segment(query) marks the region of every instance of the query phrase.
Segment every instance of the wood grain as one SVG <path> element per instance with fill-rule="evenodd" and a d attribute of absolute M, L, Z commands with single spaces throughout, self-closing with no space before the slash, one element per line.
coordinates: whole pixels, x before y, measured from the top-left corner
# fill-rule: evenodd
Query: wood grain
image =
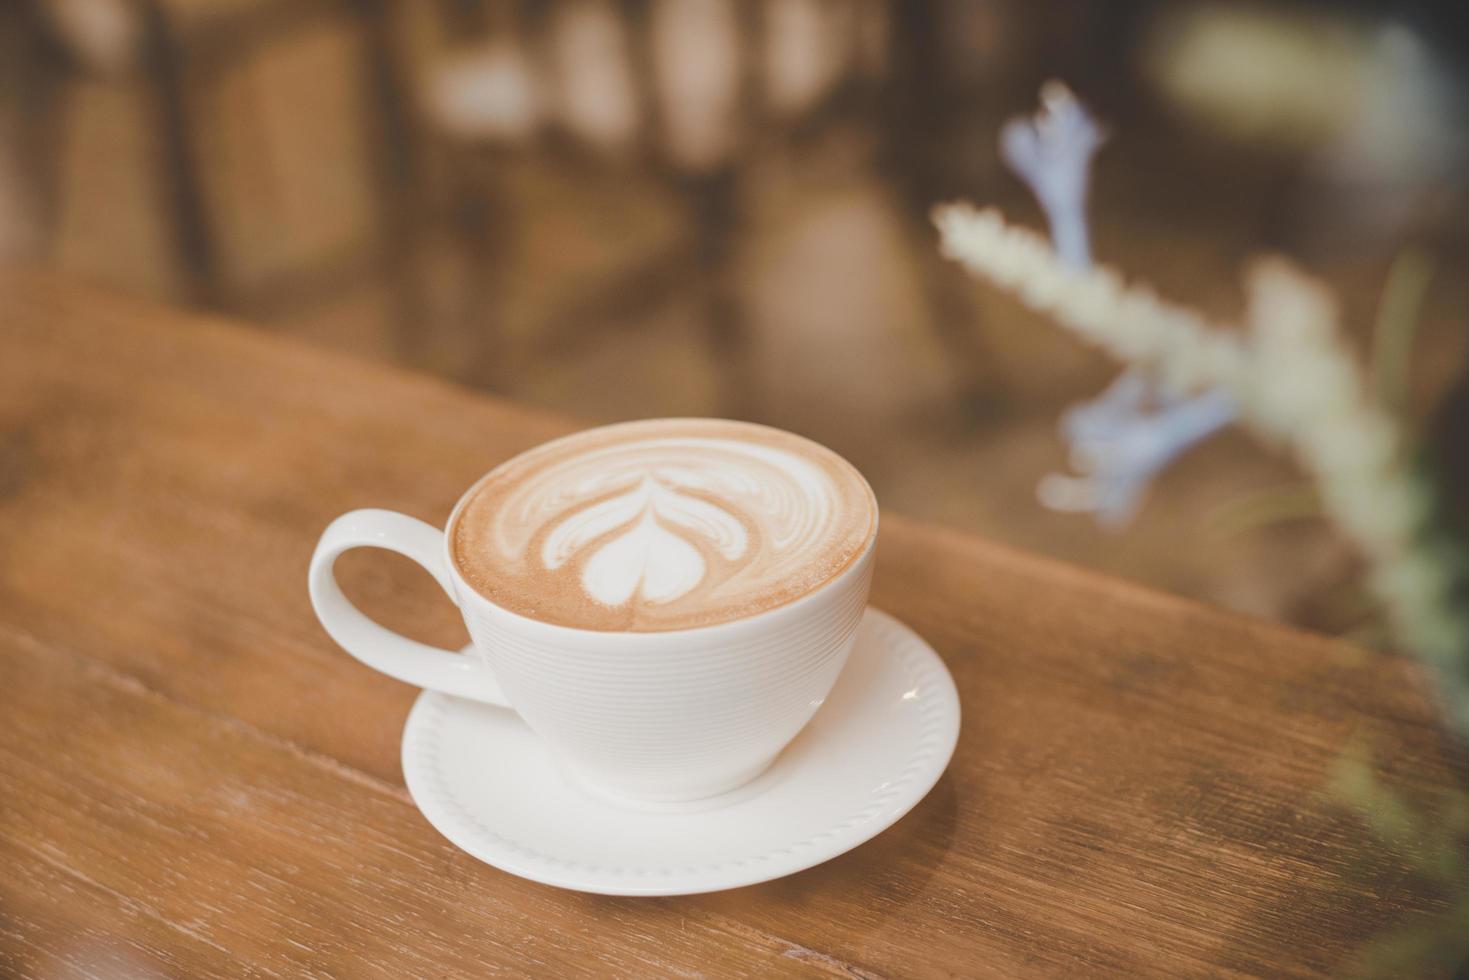
<path fill-rule="evenodd" d="M 698 898 L 639 900 L 576 895 L 511 878 L 455 850 L 418 815 L 402 785 L 397 742 L 414 690 L 364 668 L 332 646 L 311 615 L 303 586 L 310 549 L 330 517 L 352 507 L 379 504 L 441 523 L 459 492 L 497 460 L 568 429 L 571 423 L 449 386 L 293 346 L 233 326 L 169 312 L 32 271 L 0 272 L 0 856 L 0 970 L 36 977 L 127 969 L 171 976 L 559 975 L 1318 975 L 1337 971 L 1372 932 L 1443 901 L 1323 788 L 1328 769 L 1350 737 L 1366 732 L 1393 783 L 1423 797 L 1463 777 L 1408 666 L 885 514 L 874 599 L 936 645 L 958 680 L 966 722 L 951 771 L 910 816 L 866 846 L 816 869 L 776 882 Z M 439 643 L 463 639 L 451 609 L 419 570 L 387 555 L 344 559 L 348 591 L 390 625 Z"/>

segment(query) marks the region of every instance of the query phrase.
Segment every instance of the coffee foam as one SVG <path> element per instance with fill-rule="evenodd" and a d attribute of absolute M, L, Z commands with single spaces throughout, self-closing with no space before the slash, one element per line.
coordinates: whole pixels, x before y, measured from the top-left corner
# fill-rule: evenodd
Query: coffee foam
<path fill-rule="evenodd" d="M 453 560 L 464 579 L 490 601 L 523 615 L 556 624 L 594 630 L 655 631 L 688 628 L 741 618 L 785 604 L 831 580 L 860 556 L 876 531 L 876 502 L 861 474 L 834 453 L 801 437 L 763 426 L 712 419 L 670 419 L 606 426 L 558 440 L 515 458 L 490 473 L 467 496 L 449 530 Z"/>

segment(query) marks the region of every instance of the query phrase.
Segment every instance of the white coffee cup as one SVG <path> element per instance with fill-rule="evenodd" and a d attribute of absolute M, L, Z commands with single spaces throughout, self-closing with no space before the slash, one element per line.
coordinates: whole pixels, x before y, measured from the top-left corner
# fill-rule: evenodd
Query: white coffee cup
<path fill-rule="evenodd" d="M 466 583 L 453 562 L 444 532 L 422 521 L 387 510 L 367 509 L 343 514 L 326 529 L 313 555 L 309 576 L 311 601 L 324 628 L 346 651 L 369 666 L 413 685 L 516 710 L 579 782 L 602 795 L 632 804 L 700 799 L 732 790 L 762 773 L 822 705 L 847 659 L 865 608 L 871 577 L 876 523 L 860 557 L 829 582 L 791 602 L 744 618 L 707 626 L 663 632 L 610 632 L 572 628 L 538 621 L 497 606 Z M 332 569 L 337 556 L 360 546 L 402 553 L 427 569 L 459 607 L 471 636 L 473 651 L 451 652 L 413 641 L 375 623 L 344 598 Z M 451 514 L 449 527 L 465 503 L 466 495 Z"/>

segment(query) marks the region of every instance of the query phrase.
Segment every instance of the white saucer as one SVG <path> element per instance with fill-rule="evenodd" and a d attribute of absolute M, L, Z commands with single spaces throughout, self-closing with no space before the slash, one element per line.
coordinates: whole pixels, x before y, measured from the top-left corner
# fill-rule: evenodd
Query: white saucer
<path fill-rule="evenodd" d="M 924 797 L 945 769 L 958 739 L 960 708 L 954 683 L 942 660 L 918 635 L 885 613 L 868 608 L 852 654 L 825 706 L 765 773 L 737 791 L 695 804 L 639 812 L 593 797 L 566 778 L 546 748 L 511 711 L 426 691 L 419 697 L 404 727 L 403 764 L 408 790 L 430 823 L 459 848 L 504 871 L 553 886 L 612 895 L 671 895 L 715 891 L 774 879 L 819 864 L 862 844 L 897 821 Z"/>

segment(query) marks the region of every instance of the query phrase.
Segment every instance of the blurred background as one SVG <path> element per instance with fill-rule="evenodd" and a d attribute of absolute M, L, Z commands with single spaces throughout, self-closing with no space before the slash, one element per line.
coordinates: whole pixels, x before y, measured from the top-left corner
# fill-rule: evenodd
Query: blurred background
<path fill-rule="evenodd" d="M 0 6 L 0 259 L 45 265 L 167 303 L 226 313 L 283 336 L 418 370 L 593 422 L 657 415 L 718 414 L 771 423 L 827 442 L 866 472 L 886 507 L 1246 611 L 1343 633 L 1367 620 L 1351 551 L 1296 501 L 1304 481 L 1287 463 L 1231 432 L 1192 451 L 1157 481 L 1140 515 L 1120 533 L 1039 505 L 1036 481 L 1067 464 L 1055 424 L 1062 410 L 1104 388 L 1117 368 L 939 258 L 927 213 L 955 196 L 999 205 L 1016 221 L 1044 227 L 1028 192 L 1000 164 L 995 137 L 1005 118 L 1032 111 L 1042 81 L 1062 78 L 1111 130 L 1095 171 L 1091 210 L 1097 256 L 1226 321 L 1238 314 L 1241 264 L 1260 251 L 1286 252 L 1333 287 L 1365 363 L 1393 268 L 1392 305 L 1418 321 L 1409 412 L 1416 430 L 1452 443 L 1459 429 L 1435 412 L 1457 385 L 1466 354 L 1466 77 L 1469 16 L 1458 2 L 1322 4 L 979 0 L 542 0 L 13 0 Z"/>

